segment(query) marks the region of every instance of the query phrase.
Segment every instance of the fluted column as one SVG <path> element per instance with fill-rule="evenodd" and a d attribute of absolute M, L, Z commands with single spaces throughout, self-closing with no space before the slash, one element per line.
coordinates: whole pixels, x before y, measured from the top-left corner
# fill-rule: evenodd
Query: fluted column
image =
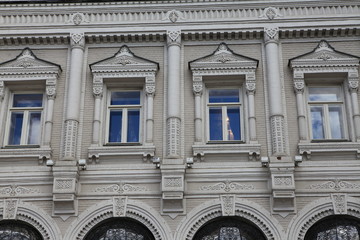
<path fill-rule="evenodd" d="M 146 139 L 145 139 L 147 144 L 152 144 L 153 142 L 153 127 L 154 123 L 153 114 L 153 104 L 155 93 L 156 88 L 155 87 L 155 74 L 152 76 L 147 76 L 145 80 L 145 84 L 146 100 L 147 104 L 146 121 Z"/>
<path fill-rule="evenodd" d="M 294 84 L 294 90 L 296 95 L 297 107 L 297 115 L 298 121 L 299 135 L 300 141 L 305 141 L 307 140 L 307 136 L 308 128 L 307 130 L 306 118 L 304 102 L 305 102 L 304 95 L 304 90 L 305 84 L 304 77 L 304 73 L 295 71 L 294 74 L 293 78 Z"/>
<path fill-rule="evenodd" d="M 180 82 L 181 40 L 181 31 L 167 31 L 168 61 L 168 70 L 167 107 L 167 158 L 180 158 L 180 143 L 181 129 L 180 106 L 180 92 L 181 86 Z"/>
<path fill-rule="evenodd" d="M 45 128 L 43 144 L 41 145 L 48 147 L 50 146 L 51 139 L 51 135 L 53 123 L 54 99 L 55 101 L 56 93 L 56 78 L 52 78 L 54 79 L 47 79 L 46 82 L 46 87 L 47 105 L 47 109 L 45 119 Z"/>
<path fill-rule="evenodd" d="M 358 94 L 359 80 L 358 71 L 357 69 L 353 71 L 348 73 L 348 84 L 351 97 L 352 106 L 353 118 L 354 125 L 355 129 L 355 133 L 356 141 L 360 141 L 360 114 L 358 100 Z"/>
<path fill-rule="evenodd" d="M 100 77 L 94 76 L 93 81 L 93 95 L 95 99 L 94 108 L 93 128 L 93 134 L 92 145 L 96 146 L 99 145 L 100 137 L 101 114 L 101 104 L 103 96 L 103 79 Z"/>
<path fill-rule="evenodd" d="M 77 139 L 79 120 L 80 107 L 81 87 L 83 61 L 84 49 L 85 41 L 83 33 L 73 33 L 70 38 L 71 42 L 70 74 L 68 82 L 68 90 L 66 111 L 65 128 L 64 146 L 63 153 L 63 160 L 74 160 L 76 157 Z"/>
<path fill-rule="evenodd" d="M 265 28 L 264 32 L 265 50 L 266 58 L 267 82 L 268 92 L 271 128 L 272 142 L 272 151 L 273 155 L 285 155 L 286 150 L 285 148 L 284 125 L 284 117 L 282 107 L 282 86 L 280 76 L 279 51 L 278 47 L 279 35 L 279 28 Z"/>

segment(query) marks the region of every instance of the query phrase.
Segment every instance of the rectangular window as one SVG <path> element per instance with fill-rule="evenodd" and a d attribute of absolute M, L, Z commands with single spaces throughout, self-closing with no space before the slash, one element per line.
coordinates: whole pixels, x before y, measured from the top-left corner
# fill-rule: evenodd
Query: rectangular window
<path fill-rule="evenodd" d="M 141 95 L 140 91 L 118 91 L 110 93 L 108 109 L 109 128 L 108 129 L 108 143 L 136 143 L 140 142 L 140 121 L 141 99 Z"/>
<path fill-rule="evenodd" d="M 241 120 L 241 110 L 240 91 L 239 87 L 234 89 L 209 89 L 208 94 L 208 99 L 209 137 L 210 141 L 242 141 Z"/>
<path fill-rule="evenodd" d="M 12 94 L 12 101 L 11 105 L 9 109 L 9 123 L 8 138 L 7 145 L 39 145 L 41 138 L 41 122 L 43 107 L 43 94 Z"/>
<path fill-rule="evenodd" d="M 344 105 L 342 90 L 341 86 L 336 86 L 332 87 L 308 87 L 308 106 L 310 114 L 310 118 L 311 130 L 312 139 L 316 140 L 337 139 L 345 139 L 345 131 L 343 111 Z"/>

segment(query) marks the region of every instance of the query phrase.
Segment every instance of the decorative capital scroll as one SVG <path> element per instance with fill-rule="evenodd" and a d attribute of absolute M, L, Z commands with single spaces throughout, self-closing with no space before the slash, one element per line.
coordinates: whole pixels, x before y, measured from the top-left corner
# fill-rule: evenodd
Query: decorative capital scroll
<path fill-rule="evenodd" d="M 84 33 L 71 33 L 70 37 L 71 39 L 71 47 L 74 48 L 79 48 L 83 49 L 85 46 L 85 38 Z"/>
<path fill-rule="evenodd" d="M 128 197 L 114 197 L 113 200 L 113 213 L 114 217 L 124 217 L 126 216 L 127 198 Z"/>
<path fill-rule="evenodd" d="M 177 31 L 167 31 L 167 42 L 168 46 L 170 46 L 175 45 L 180 46 L 181 42 L 181 31 L 179 30 L 175 30 Z"/>
<path fill-rule="evenodd" d="M 221 195 L 220 197 L 221 199 L 222 215 L 225 216 L 234 216 L 235 214 L 235 195 Z"/>
<path fill-rule="evenodd" d="M 19 200 L 17 199 L 5 199 L 4 202 L 3 215 L 3 219 L 16 219 L 18 204 Z"/>
<path fill-rule="evenodd" d="M 150 96 L 148 95 L 154 96 L 156 91 L 155 78 L 155 76 L 147 76 L 145 79 L 145 87 L 146 95 Z"/>
<path fill-rule="evenodd" d="M 270 28 L 265 27 L 264 30 L 264 38 L 265 44 L 273 42 L 273 43 L 277 43 L 279 39 L 279 29 L 278 27 Z"/>
<path fill-rule="evenodd" d="M 193 91 L 195 95 L 201 95 L 203 91 L 203 86 L 202 77 L 200 76 L 193 76 Z"/>
<path fill-rule="evenodd" d="M 344 215 L 347 214 L 347 195 L 345 194 L 331 194 L 331 197 L 333 202 L 334 214 Z"/>

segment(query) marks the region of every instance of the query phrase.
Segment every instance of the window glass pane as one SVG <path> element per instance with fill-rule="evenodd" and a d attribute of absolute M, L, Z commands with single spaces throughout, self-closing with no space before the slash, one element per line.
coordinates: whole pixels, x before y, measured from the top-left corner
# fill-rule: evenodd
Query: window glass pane
<path fill-rule="evenodd" d="M 329 106 L 329 119 L 331 134 L 331 138 L 334 139 L 339 139 L 344 138 L 343 129 L 342 113 L 342 109 L 341 106 L 337 106 L 331 105 L 333 106 Z"/>
<path fill-rule="evenodd" d="M 140 103 L 140 91 L 125 91 L 123 92 L 112 92 L 111 95 L 111 105 L 139 105 Z"/>
<path fill-rule="evenodd" d="M 313 139 L 324 139 L 324 133 L 323 114 L 323 108 L 319 106 L 315 107 L 311 107 L 311 113 L 312 131 Z"/>
<path fill-rule="evenodd" d="M 209 91 L 209 103 L 222 103 L 235 102 L 239 102 L 239 89 L 212 89 L 210 90 Z"/>
<path fill-rule="evenodd" d="M 339 87 L 310 87 L 309 90 L 309 101 L 341 101 L 341 92 L 340 94 L 341 88 Z"/>
<path fill-rule="evenodd" d="M 210 130 L 209 128 L 210 136 L 210 140 L 223 140 L 222 127 L 222 111 L 221 107 L 216 107 L 218 108 L 210 108 L 209 111 L 209 115 L 210 121 L 209 119 L 209 124 Z"/>
<path fill-rule="evenodd" d="M 11 114 L 10 127 L 9 140 L 8 144 L 13 145 L 19 145 L 21 140 L 21 136 L 23 119 L 23 113 L 21 112 L 14 112 Z"/>
<path fill-rule="evenodd" d="M 240 111 L 239 107 L 228 107 L 227 110 L 227 125 L 228 139 L 226 140 L 239 140 L 241 139 L 240 121 Z"/>
<path fill-rule="evenodd" d="M 122 122 L 122 111 L 120 110 L 112 110 L 111 112 L 110 110 L 110 114 L 109 133 L 109 142 L 121 142 L 121 138 Z"/>
<path fill-rule="evenodd" d="M 128 121 L 127 138 L 127 142 L 139 142 L 139 135 L 140 117 L 140 110 L 138 109 L 129 109 L 128 112 Z"/>
<path fill-rule="evenodd" d="M 41 127 L 41 112 L 30 112 L 29 115 L 29 120 L 28 139 L 28 144 L 38 144 L 40 143 Z"/>
<path fill-rule="evenodd" d="M 42 104 L 43 94 L 14 94 L 13 101 L 13 107 L 42 107 Z"/>

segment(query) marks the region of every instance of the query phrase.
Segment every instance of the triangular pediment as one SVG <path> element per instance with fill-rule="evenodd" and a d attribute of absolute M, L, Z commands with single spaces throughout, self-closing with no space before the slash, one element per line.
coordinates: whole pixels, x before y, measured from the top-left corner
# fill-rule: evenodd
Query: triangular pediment
<path fill-rule="evenodd" d="M 210 55 L 189 62 L 189 66 L 192 71 L 197 70 L 223 69 L 232 69 L 251 68 L 253 69 L 257 67 L 258 63 L 258 60 L 235 53 L 228 47 L 226 43 L 221 43 L 215 51 Z"/>
<path fill-rule="evenodd" d="M 149 71 L 153 72 L 159 69 L 158 63 L 136 56 L 133 52 L 132 54 L 131 50 L 125 45 L 120 48 L 120 49 L 113 57 L 107 58 L 96 63 L 90 64 L 91 71 L 94 73 L 105 72 L 120 72 L 127 71 L 125 72 L 134 71 Z"/>
<path fill-rule="evenodd" d="M 9 75 L 16 74 L 58 74 L 61 72 L 61 68 L 59 65 L 37 58 L 29 48 L 25 48 L 16 58 L 0 64 L 0 74 L 2 75 L 11 74 Z"/>
<path fill-rule="evenodd" d="M 291 59 L 289 61 L 289 66 L 292 68 L 317 67 L 328 67 L 359 66 L 359 57 L 349 54 L 337 51 L 326 41 L 322 40 L 313 51 L 310 52 Z"/>

